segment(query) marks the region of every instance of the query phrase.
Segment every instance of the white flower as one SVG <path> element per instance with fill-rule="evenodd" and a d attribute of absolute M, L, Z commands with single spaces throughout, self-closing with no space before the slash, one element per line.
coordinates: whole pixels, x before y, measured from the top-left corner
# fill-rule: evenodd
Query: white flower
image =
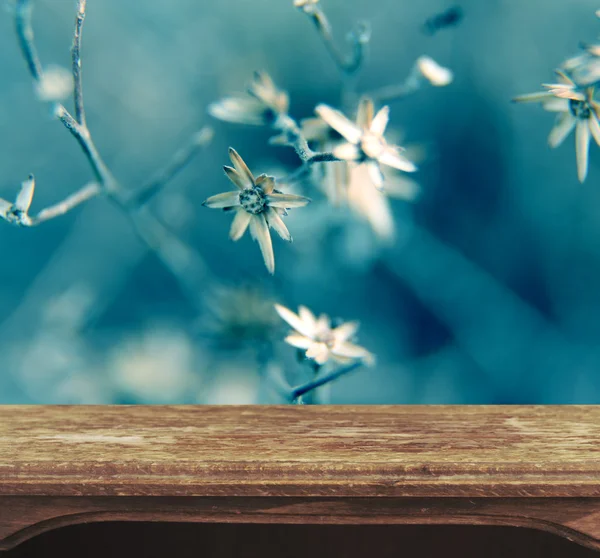
<path fill-rule="evenodd" d="M 61 101 L 67 98 L 73 92 L 74 86 L 74 79 L 71 71 L 63 67 L 55 65 L 51 65 L 44 69 L 39 82 L 36 82 L 36 94 L 41 101 Z"/>
<path fill-rule="evenodd" d="M 35 189 L 35 180 L 33 175 L 31 174 L 28 179 L 22 182 L 21 187 L 13 204 L 5 200 L 0 198 L 0 217 L 13 224 L 26 226 L 31 224 L 31 220 L 28 214 L 32 201 Z"/>
<path fill-rule="evenodd" d="M 545 84 L 547 91 L 539 92 L 515 97 L 514 102 L 540 102 L 543 108 L 548 111 L 557 113 L 556 122 L 550 133 L 548 140 L 550 147 L 555 148 L 562 144 L 568 135 L 575 129 L 577 172 L 580 183 L 587 177 L 590 136 L 600 145 L 600 124 L 599 120 L 600 106 L 594 98 L 594 87 L 580 88 L 571 78 L 558 70 L 559 84 Z"/>
<path fill-rule="evenodd" d="M 289 98 L 286 92 L 278 89 L 270 77 L 266 72 L 255 72 L 252 80 L 249 84 L 247 89 L 248 95 L 238 94 L 226 97 L 209 105 L 208 112 L 214 117 L 224 121 L 253 125 L 263 125 L 271 123 L 280 115 L 287 114 L 289 106 Z"/>
<path fill-rule="evenodd" d="M 453 72 L 447 68 L 441 66 L 433 59 L 427 56 L 420 56 L 416 62 L 416 66 L 423 77 L 428 80 L 430 84 L 437 87 L 441 87 L 449 85 L 453 80 Z"/>
<path fill-rule="evenodd" d="M 346 322 L 332 329 L 330 318 L 323 313 L 318 319 L 307 307 L 300 306 L 298 315 L 276 303 L 275 308 L 278 313 L 295 331 L 286 337 L 285 341 L 292 346 L 306 351 L 306 358 L 314 359 L 317 364 L 322 365 L 331 360 L 342 363 L 348 363 L 358 359 L 370 365 L 374 363 L 374 356 L 365 349 L 350 342 L 359 328 L 358 322 Z"/>
<path fill-rule="evenodd" d="M 344 137 L 348 141 L 338 146 L 333 149 L 334 155 L 341 159 L 366 164 L 373 183 L 377 188 L 381 188 L 384 178 L 379 165 L 383 164 L 407 172 L 413 172 L 417 170 L 414 164 L 400 154 L 401 148 L 389 145 L 383 136 L 389 120 L 389 107 L 385 106 L 374 116 L 374 108 L 372 100 L 365 98 L 359 104 L 356 123 L 351 121 L 340 112 L 322 103 L 316 107 L 315 112 L 330 126 Z"/>
<path fill-rule="evenodd" d="M 291 242 L 292 238 L 281 216 L 286 214 L 286 209 L 304 206 L 310 202 L 310 198 L 289 194 L 284 194 L 274 189 L 275 183 L 274 177 L 263 174 L 255 179 L 244 161 L 233 148 L 229 148 L 229 154 L 234 167 L 224 166 L 225 173 L 238 190 L 224 193 L 210 197 L 202 204 L 211 208 L 219 208 L 235 211 L 235 215 L 230 231 L 230 238 L 235 241 L 241 238 L 249 226 L 252 236 L 259 244 L 268 271 L 273 275 L 275 267 L 274 257 L 269 227 L 274 229 L 283 239 Z"/>

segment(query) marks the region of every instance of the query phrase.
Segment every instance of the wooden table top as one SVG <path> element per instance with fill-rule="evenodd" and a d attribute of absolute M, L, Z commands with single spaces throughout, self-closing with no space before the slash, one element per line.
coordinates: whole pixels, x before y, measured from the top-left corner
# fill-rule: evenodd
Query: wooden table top
<path fill-rule="evenodd" d="M 253 496 L 560 497 L 600 496 L 600 407 L 572 406 L 525 407 L 521 406 L 8 406 L 0 407 L 0 495 L 109 496 Z"/>

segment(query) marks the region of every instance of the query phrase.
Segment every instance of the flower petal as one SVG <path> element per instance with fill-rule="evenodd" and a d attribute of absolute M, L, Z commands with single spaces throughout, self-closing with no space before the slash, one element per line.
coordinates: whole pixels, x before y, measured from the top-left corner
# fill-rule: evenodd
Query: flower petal
<path fill-rule="evenodd" d="M 362 131 L 359 127 L 340 112 L 324 104 L 318 104 L 314 111 L 332 128 L 342 135 L 346 140 L 352 143 L 358 143 L 362 135 Z"/>
<path fill-rule="evenodd" d="M 348 161 L 357 160 L 360 158 L 360 148 L 355 144 L 346 142 L 337 146 L 333 150 L 333 155 L 339 159 L 348 160 Z"/>
<path fill-rule="evenodd" d="M 381 190 L 383 186 L 384 177 L 378 163 L 374 161 L 369 161 L 365 164 L 369 173 L 369 177 L 374 186 L 379 190 Z"/>
<path fill-rule="evenodd" d="M 320 343 L 313 343 L 310 348 L 306 352 L 306 357 L 314 359 L 318 364 L 324 364 L 329 358 L 329 350 L 326 344 L 318 342 Z"/>
<path fill-rule="evenodd" d="M 290 194 L 286 194 L 272 193 L 266 196 L 267 204 L 272 207 L 291 208 L 298 207 L 302 207 L 310 203 L 311 199 L 306 197 Z"/>
<path fill-rule="evenodd" d="M 372 121 L 373 121 L 374 109 L 373 101 L 369 98 L 361 98 L 358 108 L 356 122 L 359 127 L 363 129 L 370 129 Z"/>
<path fill-rule="evenodd" d="M 249 225 L 252 216 L 253 215 L 241 208 L 237 208 L 236 214 L 232 222 L 229 235 L 231 240 L 236 241 L 242 237 Z"/>
<path fill-rule="evenodd" d="M 306 350 L 314 344 L 313 340 L 305 336 L 296 334 L 292 334 L 287 336 L 284 340 L 287 343 L 297 348 Z"/>
<path fill-rule="evenodd" d="M 349 339 L 355 335 L 358 330 L 360 325 L 358 321 L 353 321 L 349 322 L 346 322 L 335 328 L 333 331 L 334 338 L 341 343 L 345 342 Z"/>
<path fill-rule="evenodd" d="M 287 308 L 279 304 L 275 304 L 275 308 L 280 317 L 285 321 L 295 330 L 299 333 L 307 337 L 312 338 L 315 332 L 313 327 L 304 321 L 296 314 Z"/>
<path fill-rule="evenodd" d="M 265 107 L 261 102 L 251 97 L 233 96 L 229 96 L 208 105 L 208 113 L 215 118 L 229 122 L 252 125 L 263 125 L 266 123 L 265 114 Z"/>
<path fill-rule="evenodd" d="M 578 119 L 576 126 L 576 153 L 578 180 L 583 183 L 588 173 L 588 161 L 590 137 L 590 130 L 588 120 Z"/>
<path fill-rule="evenodd" d="M 274 208 L 268 207 L 265 213 L 265 217 L 268 225 L 276 231 L 282 239 L 291 242 L 292 238 L 285 224 L 279 215 Z"/>
<path fill-rule="evenodd" d="M 269 176 L 265 174 L 261 174 L 260 176 L 256 178 L 256 183 L 255 181 L 256 186 L 260 186 L 265 194 L 269 194 L 273 191 L 275 184 L 275 179 L 273 176 Z"/>
<path fill-rule="evenodd" d="M 229 155 L 232 162 L 236 170 L 241 177 L 244 182 L 245 187 L 249 187 L 255 184 L 254 178 L 248 167 L 236 150 L 231 147 L 229 149 Z"/>
<path fill-rule="evenodd" d="M 308 307 L 300 304 L 298 313 L 300 317 L 307 325 L 314 330 L 316 330 L 317 324 L 317 320 L 315 316 Z"/>
<path fill-rule="evenodd" d="M 562 98 L 552 98 L 541 102 L 542 106 L 546 111 L 553 112 L 564 112 L 569 111 L 569 100 Z"/>
<path fill-rule="evenodd" d="M 8 214 L 12 208 L 13 204 L 4 199 L 0 198 L 0 217 L 6 219 Z"/>
<path fill-rule="evenodd" d="M 389 106 L 384 106 L 379 110 L 374 118 L 370 127 L 370 131 L 375 134 L 380 136 L 384 134 L 386 128 L 389 120 Z"/>
<path fill-rule="evenodd" d="M 230 181 L 235 185 L 242 190 L 246 188 L 252 187 L 252 185 L 242 178 L 239 174 L 234 168 L 224 165 L 223 169 Z"/>
<path fill-rule="evenodd" d="M 250 230 L 253 237 L 258 243 L 262 253 L 265 265 L 270 274 L 274 274 L 275 267 L 274 256 L 271 238 L 267 224 L 264 216 L 262 213 L 257 215 L 253 215 L 250 221 Z"/>
<path fill-rule="evenodd" d="M 600 146 L 600 125 L 597 114 L 593 110 L 590 117 L 589 122 L 590 131 L 596 143 L 596 144 Z"/>
<path fill-rule="evenodd" d="M 513 98 L 512 101 L 517 103 L 528 102 L 542 102 L 552 98 L 554 98 L 554 96 L 551 92 L 547 91 L 541 91 L 543 92 L 538 92 L 527 94 L 521 95 Z"/>
<path fill-rule="evenodd" d="M 416 165 L 411 161 L 399 154 L 395 148 L 391 147 L 387 147 L 377 159 L 381 163 L 396 169 L 408 172 L 415 172 L 417 169 Z"/>
<path fill-rule="evenodd" d="M 240 205 L 239 198 L 239 191 L 234 191 L 232 192 L 227 192 L 210 197 L 204 201 L 202 205 L 211 208 L 226 208 L 238 206 Z"/>
<path fill-rule="evenodd" d="M 370 354 L 366 349 L 357 345 L 346 342 L 341 343 L 336 343 L 331 350 L 334 355 L 349 358 L 369 358 Z"/>
<path fill-rule="evenodd" d="M 548 144 L 553 148 L 558 147 L 572 131 L 576 124 L 576 118 L 569 112 L 558 114 L 555 125 L 551 131 L 548 138 Z"/>
<path fill-rule="evenodd" d="M 30 207 L 34 193 L 35 185 L 35 180 L 33 175 L 30 175 L 28 179 L 22 182 L 21 188 L 16 198 L 14 205 L 14 209 L 22 212 L 26 214 Z"/>

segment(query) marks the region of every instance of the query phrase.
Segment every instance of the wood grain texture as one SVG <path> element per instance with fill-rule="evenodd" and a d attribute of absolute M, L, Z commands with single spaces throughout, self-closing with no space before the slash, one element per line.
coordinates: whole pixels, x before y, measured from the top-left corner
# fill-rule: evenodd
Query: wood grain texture
<path fill-rule="evenodd" d="M 304 406 L 266 407 L 153 406 L 33 407 L 0 407 L 0 495 L 313 496 L 378 496 L 515 497 L 600 496 L 600 407 L 432 407 L 424 406 L 330 407 Z"/>
<path fill-rule="evenodd" d="M 254 407 L 122 407 L 0 407 L 0 549 L 7 549 L 41 532 L 72 524 L 105 521 L 343 524 L 453 524 L 525 526 L 548 531 L 600 550 L 600 407 L 322 407 L 318 406 Z"/>

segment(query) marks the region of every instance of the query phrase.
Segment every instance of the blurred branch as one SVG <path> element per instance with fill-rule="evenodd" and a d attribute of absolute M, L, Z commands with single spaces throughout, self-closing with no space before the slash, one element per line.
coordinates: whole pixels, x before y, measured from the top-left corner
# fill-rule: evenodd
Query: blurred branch
<path fill-rule="evenodd" d="M 443 87 L 449 85 L 453 80 L 453 74 L 451 70 L 440 65 L 431 58 L 427 56 L 420 56 L 415 62 L 410 72 L 402 83 L 385 86 L 368 93 L 367 96 L 373 99 L 374 102 L 380 105 L 386 104 L 396 100 L 405 98 L 419 91 L 425 85 L 431 85 L 435 87 Z"/>
<path fill-rule="evenodd" d="M 206 126 L 193 135 L 187 144 L 178 150 L 164 168 L 160 170 L 152 177 L 138 190 L 128 197 L 126 204 L 129 209 L 143 206 L 173 179 L 194 157 L 201 149 L 205 147 L 211 142 L 214 132 L 212 128 Z"/>
<path fill-rule="evenodd" d="M 361 67 L 364 58 L 365 48 L 369 41 L 370 37 L 370 30 L 368 26 L 365 22 L 361 22 L 357 25 L 356 29 L 350 32 L 348 38 L 351 48 L 351 52 L 349 56 L 344 55 L 335 43 L 333 36 L 332 28 L 326 15 L 317 2 L 309 0 L 298 0 L 294 3 L 312 21 L 320 36 L 328 52 L 340 70 L 345 74 L 350 75 L 356 73 Z"/>
<path fill-rule="evenodd" d="M 475 264 L 422 228 L 415 228 L 400 256 L 385 259 L 380 265 L 405 283 L 429 310 L 449 329 L 457 343 L 497 384 L 512 387 L 513 391 L 518 391 L 514 384 L 527 378 L 536 385 L 551 386 L 551 380 L 564 377 L 564 370 L 569 369 L 573 375 L 579 366 L 587 366 L 581 348 L 575 347 L 533 307 Z"/>
<path fill-rule="evenodd" d="M 318 0 L 296 0 L 295 5 L 312 21 L 320 36 L 329 54 L 342 74 L 342 105 L 346 111 L 353 112 L 358 100 L 356 93 L 357 77 L 365 58 L 366 47 L 370 39 L 371 34 L 369 25 L 365 22 L 358 22 L 355 28 L 349 33 L 347 38 L 351 48 L 350 54 L 346 57 L 336 45 L 333 36 L 332 28 L 326 15 L 320 6 Z"/>

